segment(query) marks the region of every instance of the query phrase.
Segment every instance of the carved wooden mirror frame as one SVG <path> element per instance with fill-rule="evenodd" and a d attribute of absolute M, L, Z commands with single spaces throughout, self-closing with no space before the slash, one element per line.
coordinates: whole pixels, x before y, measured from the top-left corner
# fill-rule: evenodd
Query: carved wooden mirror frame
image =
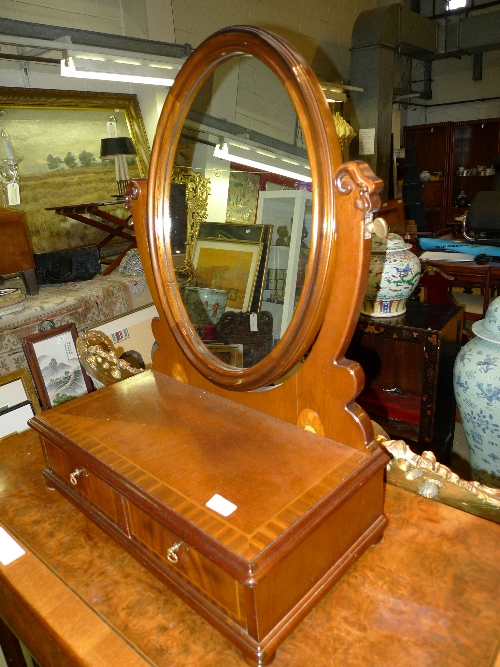
<path fill-rule="evenodd" d="M 255 27 L 237 26 L 220 31 L 206 40 L 188 59 L 178 75 L 165 103 L 153 147 L 149 182 L 134 180 L 129 188 L 128 205 L 132 211 L 138 244 L 149 285 L 160 314 L 160 320 L 152 325 L 159 348 L 152 362 L 155 370 L 360 449 L 377 447 L 369 418 L 354 402 L 363 385 L 363 374 L 359 365 L 343 358 L 359 315 L 369 268 L 371 237 L 365 226 L 379 206 L 382 183 L 363 162 L 341 164 L 339 145 L 331 112 L 316 77 L 300 53 L 280 37 Z M 310 258 L 302 295 L 285 335 L 268 356 L 251 368 L 239 369 L 228 366 L 209 353 L 191 324 L 182 303 L 169 247 L 169 190 L 179 136 L 191 102 L 202 84 L 218 65 L 229 58 L 244 54 L 253 55 L 269 67 L 283 84 L 295 106 L 308 148 L 312 179 L 313 207 L 313 234 Z M 279 385 L 279 380 L 299 362 L 307 351 L 307 359 L 289 379 Z"/>
<path fill-rule="evenodd" d="M 340 163 L 339 148 L 329 110 L 316 78 L 310 75 L 305 61 L 283 39 L 257 29 L 237 27 L 219 32 L 204 43 L 188 61 L 178 76 L 167 98 L 157 131 L 157 139 L 153 148 L 150 175 L 155 187 L 149 194 L 150 245 L 155 282 L 160 295 L 163 309 L 178 343 L 192 364 L 217 384 L 239 390 L 248 390 L 263 386 L 282 377 L 309 349 L 322 323 L 331 286 L 329 267 L 334 260 L 333 165 Z M 252 55 L 268 66 L 284 85 L 296 109 L 306 141 L 306 145 L 317 149 L 309 155 L 313 184 L 313 238 L 308 269 L 301 299 L 286 333 L 270 355 L 251 368 L 239 369 L 225 365 L 207 351 L 198 338 L 180 298 L 169 248 L 169 190 L 174 157 L 184 119 L 197 92 L 216 67 L 226 60 L 242 54 Z"/>

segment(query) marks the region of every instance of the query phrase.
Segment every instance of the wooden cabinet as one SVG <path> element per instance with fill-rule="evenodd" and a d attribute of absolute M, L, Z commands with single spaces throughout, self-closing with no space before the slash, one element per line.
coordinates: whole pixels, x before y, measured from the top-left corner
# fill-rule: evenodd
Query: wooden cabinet
<path fill-rule="evenodd" d="M 487 119 L 483 120 L 466 121 L 454 124 L 453 131 L 453 151 L 452 156 L 449 201 L 449 220 L 464 214 L 466 207 L 456 207 L 456 200 L 460 192 L 464 192 L 470 201 L 477 192 L 492 189 L 495 175 L 482 175 L 478 173 L 472 173 L 465 175 L 459 175 L 459 168 L 463 167 L 468 171 L 477 171 L 477 166 L 492 167 L 493 157 L 500 152 L 500 119 Z"/>
<path fill-rule="evenodd" d="M 494 175 L 482 176 L 477 173 L 459 174 L 459 168 L 462 167 L 469 172 L 477 171 L 477 166 L 491 167 L 495 155 L 500 152 L 500 118 L 492 118 L 455 122 L 448 122 L 404 127 L 405 146 L 411 140 L 415 148 L 420 172 L 429 171 L 433 180 L 423 182 L 423 199 L 426 209 L 426 217 L 431 231 L 436 232 L 443 229 L 466 211 L 466 207 L 456 207 L 456 198 L 462 190 L 470 200 L 479 190 L 492 190 Z"/>
<path fill-rule="evenodd" d="M 57 489 L 240 648 L 250 664 L 263 665 L 271 661 L 277 646 L 354 560 L 382 534 L 387 522 L 383 512 L 383 477 L 387 456 L 381 449 L 369 455 L 160 374 L 149 371 L 41 414 L 31 421 L 31 426 L 40 433 L 46 462 L 45 476 L 49 486 Z"/>
<path fill-rule="evenodd" d="M 12 273 L 16 273 L 20 272 L 28 294 L 33 295 L 37 295 L 39 291 L 34 269 L 35 265 L 31 248 L 23 212 L 8 208 L 0 208 L 0 230 L 2 241 L 2 250 L 0 254 L 0 276 Z"/>
<path fill-rule="evenodd" d="M 431 174 L 431 178 L 437 180 L 429 180 L 422 183 L 422 199 L 425 205 L 426 221 L 430 230 L 434 232 L 438 231 L 446 226 L 447 216 L 447 205 L 449 185 L 449 158 L 451 142 L 450 123 L 435 123 L 437 124 L 405 127 L 404 132 L 405 146 L 410 140 L 414 145 L 418 164 L 419 172 L 427 171 Z"/>
<path fill-rule="evenodd" d="M 452 448 L 455 419 L 455 403 L 452 380 L 453 364 L 460 347 L 463 316 L 462 308 L 454 305 L 428 304 L 408 301 L 406 313 L 401 317 L 377 321 L 363 317 L 359 320 L 355 334 L 346 356 L 356 360 L 362 365 L 366 376 L 366 387 L 357 399 L 360 405 L 393 437 L 407 440 L 415 451 L 432 450 L 441 462 L 448 461 Z"/>

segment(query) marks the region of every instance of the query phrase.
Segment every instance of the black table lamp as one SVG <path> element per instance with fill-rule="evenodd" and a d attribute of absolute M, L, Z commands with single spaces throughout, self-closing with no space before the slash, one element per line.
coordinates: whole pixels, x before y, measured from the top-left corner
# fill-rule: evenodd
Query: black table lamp
<path fill-rule="evenodd" d="M 100 155 L 101 159 L 115 159 L 116 180 L 118 185 L 118 189 L 120 196 L 125 194 L 130 177 L 127 162 L 127 157 L 134 156 L 137 154 L 132 140 L 128 137 L 121 137 L 114 136 L 101 139 L 101 146 Z"/>

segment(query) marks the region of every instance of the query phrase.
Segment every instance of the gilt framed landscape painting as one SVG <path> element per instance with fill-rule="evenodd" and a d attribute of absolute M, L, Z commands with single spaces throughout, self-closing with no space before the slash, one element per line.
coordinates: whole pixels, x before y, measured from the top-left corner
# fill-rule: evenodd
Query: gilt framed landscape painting
<path fill-rule="evenodd" d="M 0 129 L 5 132 L 18 165 L 19 174 L 20 204 L 15 207 L 24 213 L 34 254 L 84 246 L 96 245 L 107 233 L 45 209 L 74 204 L 114 201 L 113 196 L 117 191 L 114 160 L 101 160 L 100 155 L 100 139 L 107 137 L 107 123 L 112 115 L 116 119 L 118 135 L 132 138 L 137 155 L 129 160 L 129 170 L 131 178 L 147 176 L 149 163 L 149 147 L 137 97 L 133 95 L 0 87 L 0 109 L 4 112 L 0 119 Z M 122 204 L 106 209 L 112 214 L 126 219 L 129 215 Z M 0 160 L 7 158 L 4 142 L 0 142 Z"/>
<path fill-rule="evenodd" d="M 22 342 L 23 348 L 43 409 L 46 410 L 93 391 L 92 381 L 80 363 L 76 349 L 77 330 L 74 322 L 24 338 Z"/>

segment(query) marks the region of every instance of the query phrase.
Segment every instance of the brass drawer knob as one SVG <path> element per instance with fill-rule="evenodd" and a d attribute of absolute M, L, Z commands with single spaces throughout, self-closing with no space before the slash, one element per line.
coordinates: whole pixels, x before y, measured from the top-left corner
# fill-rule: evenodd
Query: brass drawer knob
<path fill-rule="evenodd" d="M 78 477 L 81 473 L 84 476 L 88 475 L 87 474 L 85 469 L 76 469 L 75 471 L 70 474 L 70 483 L 73 485 L 77 485 L 78 481 Z"/>
<path fill-rule="evenodd" d="M 167 560 L 172 563 L 175 564 L 179 561 L 178 560 L 177 552 L 182 545 L 182 542 L 175 542 L 174 545 L 167 550 Z"/>

